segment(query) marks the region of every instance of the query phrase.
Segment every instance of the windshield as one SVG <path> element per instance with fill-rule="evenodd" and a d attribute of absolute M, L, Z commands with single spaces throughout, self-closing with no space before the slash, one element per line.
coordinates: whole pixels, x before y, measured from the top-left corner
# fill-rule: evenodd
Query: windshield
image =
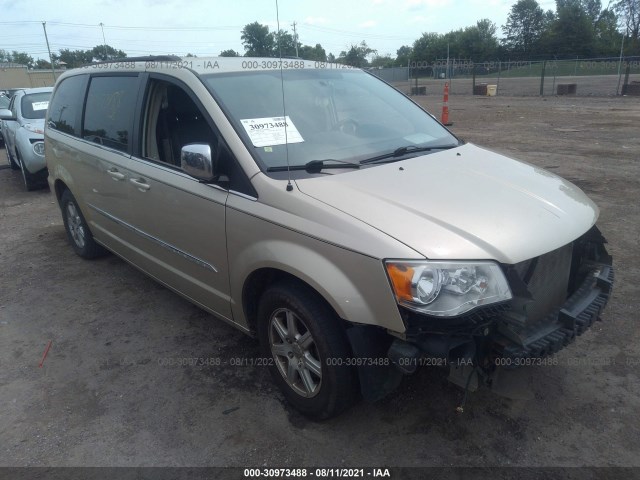
<path fill-rule="evenodd" d="M 3 95 L 0 95 L 0 109 L 7 109 L 9 105 L 10 101 L 9 98 Z"/>
<path fill-rule="evenodd" d="M 303 165 L 315 160 L 330 160 L 357 162 L 394 151 L 403 146 L 437 147 L 458 145 L 459 141 L 428 114 L 398 91 L 371 75 L 359 70 L 332 70 L 308 69 L 283 71 L 284 84 L 281 85 L 281 71 L 259 71 L 204 75 L 205 82 L 229 117 L 245 143 L 265 169 L 286 165 L 285 144 L 285 123 L 289 150 L 289 162 L 290 166 Z M 283 115 L 282 93 L 284 87 L 286 119 Z"/>
<path fill-rule="evenodd" d="M 43 119 L 45 118 L 51 92 L 44 92 L 40 93 L 34 93 L 23 96 L 21 100 L 21 107 L 22 117 L 29 119 Z"/>

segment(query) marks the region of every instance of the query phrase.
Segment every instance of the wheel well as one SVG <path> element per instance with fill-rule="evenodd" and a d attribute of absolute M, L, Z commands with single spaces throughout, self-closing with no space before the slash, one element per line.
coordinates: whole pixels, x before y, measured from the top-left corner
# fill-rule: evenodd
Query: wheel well
<path fill-rule="evenodd" d="M 263 293 L 269 286 L 281 281 L 288 280 L 302 285 L 318 296 L 337 317 L 340 318 L 330 304 L 319 292 L 306 282 L 295 276 L 287 272 L 273 268 L 262 268 L 251 273 L 244 284 L 242 296 L 242 304 L 247 321 L 250 329 L 255 333 L 257 325 L 257 314 L 259 301 Z M 344 326 L 346 322 L 341 321 Z"/>
<path fill-rule="evenodd" d="M 55 193 L 57 199 L 59 205 L 60 203 L 61 197 L 64 191 L 68 189 L 67 185 L 61 180 L 57 179 L 54 184 Z"/>

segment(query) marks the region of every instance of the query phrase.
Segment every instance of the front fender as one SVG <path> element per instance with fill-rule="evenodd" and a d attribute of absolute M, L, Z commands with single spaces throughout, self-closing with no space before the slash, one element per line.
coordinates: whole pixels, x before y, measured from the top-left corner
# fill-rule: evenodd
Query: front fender
<path fill-rule="evenodd" d="M 398 332 L 404 332 L 405 328 L 401 318 L 381 261 L 322 241 L 234 209 L 227 209 L 227 227 L 232 305 L 234 321 L 249 327 L 242 303 L 242 295 L 244 284 L 251 274 L 260 268 L 270 268 L 283 271 L 300 279 L 316 290 L 332 307 L 341 318 L 354 323 L 380 326 Z"/>
<path fill-rule="evenodd" d="M 16 132 L 15 139 L 14 151 L 19 151 L 21 161 L 29 172 L 33 174 L 37 173 L 46 167 L 45 156 L 41 156 L 36 154 L 33 149 L 33 145 L 30 140 L 35 139 L 39 141 L 43 141 L 43 136 L 28 132 L 24 127 L 20 127 Z"/>

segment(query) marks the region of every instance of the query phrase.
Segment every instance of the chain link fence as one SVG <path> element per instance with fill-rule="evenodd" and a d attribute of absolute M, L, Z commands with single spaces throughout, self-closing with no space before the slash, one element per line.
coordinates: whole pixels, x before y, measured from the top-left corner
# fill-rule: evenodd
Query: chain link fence
<path fill-rule="evenodd" d="M 409 95 L 417 95 L 442 94 L 443 82 L 449 82 L 451 94 L 501 95 L 512 96 L 575 95 L 580 96 L 605 96 L 626 95 L 640 96 L 640 57 L 606 58 L 534 61 L 495 61 L 476 63 L 469 60 L 450 59 L 438 60 L 434 62 L 414 62 L 406 67 L 371 69 L 371 72 Z"/>

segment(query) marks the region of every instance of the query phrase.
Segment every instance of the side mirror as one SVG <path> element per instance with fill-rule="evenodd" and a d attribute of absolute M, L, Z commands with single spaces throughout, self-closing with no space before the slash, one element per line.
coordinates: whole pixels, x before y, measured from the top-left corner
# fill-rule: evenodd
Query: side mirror
<path fill-rule="evenodd" d="M 0 120 L 16 120 L 16 118 L 13 114 L 11 110 L 7 109 L 0 109 Z"/>
<path fill-rule="evenodd" d="M 182 147 L 181 152 L 181 167 L 185 173 L 199 180 L 206 181 L 212 181 L 216 175 L 213 170 L 212 153 L 210 145 L 204 144 L 190 144 Z"/>

